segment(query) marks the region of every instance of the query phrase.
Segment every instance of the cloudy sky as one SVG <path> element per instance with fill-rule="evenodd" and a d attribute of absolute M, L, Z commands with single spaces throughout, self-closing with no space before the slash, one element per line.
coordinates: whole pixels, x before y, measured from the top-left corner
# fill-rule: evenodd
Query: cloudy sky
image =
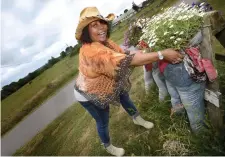
<path fill-rule="evenodd" d="M 132 7 L 132 1 L 139 5 L 143 0 L 68 0 L 5 0 L 1 2 L 1 87 L 10 83 L 16 81 L 45 64 L 51 57 L 58 57 L 61 51 L 65 50 L 66 44 L 72 46 L 77 43 L 74 37 L 75 29 L 77 25 L 80 11 L 85 7 L 90 6 L 96 6 L 100 11 L 103 16 L 105 16 L 109 13 L 113 13 L 116 15 L 122 14 L 124 10 Z"/>

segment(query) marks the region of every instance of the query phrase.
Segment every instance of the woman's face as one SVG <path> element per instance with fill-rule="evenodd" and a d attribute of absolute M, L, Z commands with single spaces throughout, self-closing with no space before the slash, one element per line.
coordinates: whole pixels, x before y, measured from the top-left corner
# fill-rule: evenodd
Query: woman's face
<path fill-rule="evenodd" d="M 107 31 L 108 29 L 107 22 L 103 20 L 97 20 L 92 22 L 88 25 L 88 29 L 91 40 L 96 42 L 100 42 L 102 43 L 106 41 L 107 39 Z"/>

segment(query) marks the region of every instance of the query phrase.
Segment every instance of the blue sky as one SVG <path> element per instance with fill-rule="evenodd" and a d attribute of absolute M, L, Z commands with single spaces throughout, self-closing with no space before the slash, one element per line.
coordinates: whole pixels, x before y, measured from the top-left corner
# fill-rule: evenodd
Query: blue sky
<path fill-rule="evenodd" d="M 85 7 L 90 6 L 96 6 L 104 17 L 109 13 L 113 13 L 116 15 L 122 14 L 125 9 L 131 8 L 133 0 L 82 0 L 9 0 L 5 0 L 1 2 L 1 87 L 10 83 L 16 81 L 45 64 L 51 57 L 58 57 L 62 51 L 66 48 L 66 44 L 72 46 L 77 43 L 74 37 L 75 29 L 78 23 L 79 15 L 80 11 Z M 135 4 L 139 4 L 144 0 L 134 0 Z"/>

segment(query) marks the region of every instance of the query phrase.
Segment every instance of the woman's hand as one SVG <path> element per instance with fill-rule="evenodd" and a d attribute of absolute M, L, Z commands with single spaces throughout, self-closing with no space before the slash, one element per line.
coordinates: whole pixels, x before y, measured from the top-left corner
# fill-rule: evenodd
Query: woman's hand
<path fill-rule="evenodd" d="M 172 49 L 164 49 L 166 50 L 162 50 L 161 52 L 164 57 L 164 59 L 172 63 L 173 64 L 174 64 L 178 63 L 182 61 L 183 57 L 180 53 Z"/>

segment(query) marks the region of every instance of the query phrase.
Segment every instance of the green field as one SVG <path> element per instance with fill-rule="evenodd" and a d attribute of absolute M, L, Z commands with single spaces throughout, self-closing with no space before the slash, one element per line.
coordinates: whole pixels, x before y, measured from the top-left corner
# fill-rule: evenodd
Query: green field
<path fill-rule="evenodd" d="M 75 57 L 67 57 L 61 61 L 55 64 L 52 68 L 48 69 L 43 73 L 39 76 L 33 80 L 31 84 L 27 84 L 20 89 L 19 90 L 8 97 L 1 102 L 1 135 L 5 134 L 5 133 L 13 127 L 27 115 L 46 100 L 68 81 L 72 79 L 74 77 L 77 72 L 78 56 L 73 56 Z"/>

